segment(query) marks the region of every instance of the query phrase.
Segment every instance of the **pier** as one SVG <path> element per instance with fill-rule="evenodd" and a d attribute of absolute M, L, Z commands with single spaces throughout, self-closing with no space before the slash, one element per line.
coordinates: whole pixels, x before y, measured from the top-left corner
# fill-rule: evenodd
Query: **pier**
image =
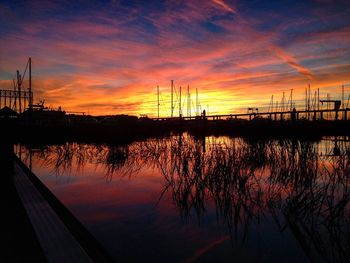
<path fill-rule="evenodd" d="M 243 109 L 239 109 L 237 113 L 215 114 L 208 114 L 209 106 L 208 104 L 206 109 L 202 109 L 199 97 L 198 88 L 196 88 L 195 110 L 195 114 L 192 115 L 193 112 L 191 94 L 188 85 L 186 97 L 182 99 L 181 92 L 181 85 L 176 93 L 174 82 L 172 79 L 171 84 L 171 97 L 170 106 L 171 112 L 169 117 L 160 117 L 160 95 L 159 86 L 157 86 L 157 117 L 151 119 L 161 121 L 166 121 L 178 119 L 185 120 L 197 120 L 201 119 L 212 120 L 236 120 L 241 119 L 245 120 L 266 119 L 277 121 L 278 120 L 290 120 L 294 121 L 305 120 L 311 121 L 336 120 L 347 120 L 348 117 L 350 94 L 348 98 L 347 103 L 345 103 L 345 88 L 343 84 L 341 87 L 341 99 L 330 99 L 331 94 L 327 93 L 326 99 L 321 99 L 319 89 L 313 93 L 309 84 L 305 91 L 305 99 L 303 103 L 300 99 L 296 101 L 293 98 L 293 89 L 290 90 L 289 100 L 287 100 L 284 92 L 280 103 L 277 101 L 274 102 L 274 94 L 271 98 L 268 107 L 263 107 L 262 111 L 255 105 L 252 107 L 248 107 L 245 113 Z M 184 111 L 183 102 L 186 102 L 187 106 L 187 115 L 182 114 Z M 175 108 L 179 110 L 178 116 L 174 115 Z M 174 101 L 175 94 L 178 101 Z"/>
<path fill-rule="evenodd" d="M 70 141 L 74 140 L 97 141 L 110 141 L 124 143 L 143 138 L 168 135 L 172 132 L 181 132 L 186 131 L 196 133 L 223 135 L 254 136 L 258 130 L 260 135 L 273 136 L 286 136 L 305 135 L 312 136 L 345 134 L 349 131 L 350 121 L 348 117 L 350 94 L 346 103 L 345 96 L 345 85 L 341 86 L 341 91 L 329 94 L 321 100 L 320 90 L 311 91 L 310 83 L 305 90 L 305 100 L 297 99 L 291 88 L 288 100 L 284 91 L 281 101 L 274 101 L 274 96 L 272 96 L 268 107 L 264 106 L 259 110 L 258 105 L 253 105 L 245 110 L 241 109 L 237 112 L 221 114 L 208 114 L 209 105 L 205 110 L 201 105 L 198 88 L 195 89 L 195 103 L 192 99 L 189 84 L 187 88 L 187 92 L 183 92 L 181 86 L 176 89 L 173 79 L 170 88 L 170 112 L 163 114 L 168 116 L 161 116 L 160 111 L 161 99 L 159 86 L 157 86 L 157 117 L 148 117 L 145 113 L 139 116 L 119 115 L 93 116 L 80 112 L 68 112 L 59 107 L 55 109 L 50 109 L 44 106 L 44 99 L 37 103 L 33 103 L 34 92 L 32 86 L 32 61 L 30 57 L 22 74 L 16 71 L 16 79 L 13 79 L 13 90 L 0 90 L 0 109 L 0 122 L 3 128 L 3 136 L 23 141 L 33 141 L 45 139 L 47 141 Z M 185 109 L 184 105 L 187 105 L 187 113 L 185 117 Z M 174 114 L 178 111 L 178 115 Z"/>
<path fill-rule="evenodd" d="M 260 140 L 281 139 L 321 140 L 323 136 L 349 136 L 350 126 L 348 103 L 344 104 L 344 93 L 341 100 L 321 99 L 316 94 L 312 100 L 310 89 L 306 94 L 305 105 L 296 105 L 291 99 L 285 103 L 284 94 L 282 107 L 274 106 L 273 100 L 269 109 L 260 111 L 257 107 L 248 108 L 246 112 L 242 111 L 225 114 L 211 114 L 200 108 L 198 89 L 196 89 L 196 114 L 191 116 L 191 95 L 187 87 L 187 116 L 183 115 L 181 88 L 178 102 L 174 102 L 174 87 L 172 81 L 171 114 L 167 117 L 160 117 L 159 90 L 158 86 L 158 113 L 156 119 L 143 114 L 138 116 L 120 115 L 93 116 L 80 112 L 65 112 L 60 106 L 56 110 L 45 107 L 43 101 L 33 105 L 33 93 L 31 85 L 31 75 L 29 74 L 29 89 L 24 89 L 24 78 L 17 72 L 17 79 L 12 90 L 0 90 L 0 120 L 2 135 L 0 141 L 0 163 L 5 173 L 5 189 L 2 200 L 6 216 L 2 220 L 6 230 L 3 238 L 6 244 L 6 252 L 1 259 L 6 261 L 61 262 L 115 262 L 94 237 L 39 179 L 32 171 L 31 155 L 28 167 L 21 159 L 21 154 L 16 155 L 13 151 L 13 145 L 22 143 L 29 145 L 58 145 L 68 143 L 99 143 L 103 145 L 128 145 L 133 142 L 146 141 L 151 138 L 169 138 L 186 133 L 197 138 L 204 138 L 208 136 L 226 136 L 230 138 L 240 137 L 246 139 Z M 179 108 L 178 117 L 174 113 L 176 104 Z M 334 156 L 339 155 L 339 149 L 334 147 Z M 31 70 L 31 58 L 26 66 Z"/>
<path fill-rule="evenodd" d="M 6 251 L 0 258 L 6 262 L 22 261 L 43 262 L 114 262 L 96 240 L 74 216 L 50 191 L 30 170 L 18 157 L 14 155 L 13 150 L 10 144 L 1 143 L 1 164 L 5 177 L 5 186 L 3 200 L 5 208 L 3 222 L 5 230 L 3 237 Z"/>
<path fill-rule="evenodd" d="M 339 120 L 348 120 L 348 113 L 350 109 L 346 108 L 347 109 L 334 109 L 312 110 L 300 110 L 268 112 L 254 112 L 246 113 L 226 114 L 208 115 L 194 116 L 174 117 L 152 118 L 153 120 L 166 121 L 178 119 L 189 120 L 198 120 L 202 119 L 213 120 L 239 120 L 237 119 L 253 120 L 257 118 L 262 118 L 276 121 L 279 120 L 291 120 L 295 121 L 302 120 L 325 120 L 325 115 L 328 114 L 332 117 L 326 119 Z"/>
<path fill-rule="evenodd" d="M 14 184 L 26 211 L 44 254 L 48 262 L 93 262 L 92 260 L 74 237 L 43 196 L 39 192 L 19 165 L 17 160 L 14 163 Z"/>

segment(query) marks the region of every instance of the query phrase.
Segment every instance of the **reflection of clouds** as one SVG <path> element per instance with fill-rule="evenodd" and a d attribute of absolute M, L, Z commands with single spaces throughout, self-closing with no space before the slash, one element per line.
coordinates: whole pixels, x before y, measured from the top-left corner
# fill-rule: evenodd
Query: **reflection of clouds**
<path fill-rule="evenodd" d="M 149 167 L 158 169 L 163 177 L 163 188 L 160 193 L 160 201 L 166 195 L 171 197 L 173 203 L 183 218 L 190 221 L 194 216 L 200 221 L 209 210 L 209 206 L 214 205 L 219 222 L 226 224 L 231 238 L 236 241 L 245 241 L 254 225 L 259 224 L 262 219 L 272 217 L 281 233 L 288 227 L 310 259 L 317 260 L 321 258 L 325 260 L 346 261 L 349 255 L 347 248 L 350 244 L 347 238 L 350 233 L 349 221 L 350 217 L 349 143 L 346 137 L 335 140 L 328 138 L 327 142 L 300 141 L 293 139 L 269 140 L 260 141 L 236 138 L 197 138 L 187 135 L 179 135 L 161 139 L 152 139 L 123 146 L 93 145 L 69 143 L 58 146 L 50 146 L 35 154 L 47 166 L 55 169 L 58 174 L 74 173 L 74 169 L 82 169 L 89 164 L 104 168 L 107 180 L 112 180 L 116 177 L 142 176 L 141 169 Z M 320 154 L 322 152 L 331 153 L 334 146 L 339 147 L 339 156 Z"/>
<path fill-rule="evenodd" d="M 166 181 L 165 191 L 169 191 L 182 216 L 190 218 L 193 213 L 200 219 L 206 211 L 206 206 L 211 202 L 215 203 L 218 216 L 226 222 L 232 236 L 237 239 L 240 234 L 244 240 L 248 236 L 251 224 L 259 224 L 261 217 L 272 216 L 281 231 L 288 227 L 303 248 L 309 259 L 318 259 L 342 261 L 346 262 L 348 251 L 343 247 L 349 247 L 349 241 L 346 237 L 350 233 L 349 220 L 350 181 L 346 174 L 349 169 L 349 160 L 346 154 L 349 144 L 342 145 L 342 155 L 337 157 L 332 156 L 319 158 L 318 143 L 293 140 L 269 141 L 244 141 L 240 139 L 236 139 L 207 145 L 207 149 L 203 152 L 202 141 L 184 137 L 176 137 L 171 140 L 171 147 L 167 151 L 168 159 L 160 159 L 159 163 Z"/>
<path fill-rule="evenodd" d="M 188 263 L 195 262 L 203 255 L 215 247 L 220 245 L 224 242 L 230 238 L 230 236 L 226 236 L 224 237 L 219 239 L 211 242 L 207 245 L 206 246 L 199 249 L 194 252 L 195 253 L 184 262 Z"/>

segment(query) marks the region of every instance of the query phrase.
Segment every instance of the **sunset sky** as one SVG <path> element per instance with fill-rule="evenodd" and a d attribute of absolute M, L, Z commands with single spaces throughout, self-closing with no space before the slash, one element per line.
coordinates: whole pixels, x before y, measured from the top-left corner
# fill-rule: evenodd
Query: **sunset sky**
<path fill-rule="evenodd" d="M 195 114 L 195 89 L 198 89 L 201 108 L 206 110 L 209 104 L 209 114 L 235 112 L 248 107 L 268 105 L 272 94 L 280 102 L 284 91 L 287 101 L 292 88 L 294 99 L 303 101 L 306 87 L 310 84 L 313 92 L 320 87 L 322 97 L 330 93 L 331 98 L 340 98 L 341 84 L 345 86 L 346 100 L 350 92 L 350 1 L 315 0 L 311 1 L 208 0 L 184 1 L 129 1 L 125 0 L 103 1 L 13 1 L 0 1 L 0 89 L 12 89 L 12 79 L 16 70 L 23 71 L 29 56 L 33 61 L 34 102 L 44 98 L 47 106 L 56 107 L 60 106 L 67 111 L 82 111 L 97 115 L 112 114 L 157 115 L 157 84 L 160 88 L 161 115 L 170 116 L 170 81 L 174 80 L 177 93 L 182 85 L 184 115 L 187 115 L 186 89 L 189 84 L 193 109 L 191 115 Z M 178 113 L 178 101 L 174 112 Z"/>

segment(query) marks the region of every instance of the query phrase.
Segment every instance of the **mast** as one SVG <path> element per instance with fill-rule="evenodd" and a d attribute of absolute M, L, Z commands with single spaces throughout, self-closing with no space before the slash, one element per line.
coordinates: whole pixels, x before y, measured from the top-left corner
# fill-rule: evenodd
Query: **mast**
<path fill-rule="evenodd" d="M 159 85 L 157 85 L 157 102 L 158 116 L 158 121 L 159 119 L 160 108 L 159 93 Z"/>
<path fill-rule="evenodd" d="M 196 88 L 196 115 L 199 116 L 199 105 L 198 92 L 198 88 Z"/>
<path fill-rule="evenodd" d="M 271 112 L 274 112 L 274 95 L 272 95 L 271 100 Z"/>
<path fill-rule="evenodd" d="M 19 105 L 19 110 L 20 114 L 22 112 L 21 93 L 21 74 L 20 76 L 18 69 L 17 72 L 17 85 L 18 89 Z"/>
<path fill-rule="evenodd" d="M 344 109 L 344 83 L 342 86 L 342 109 Z"/>
<path fill-rule="evenodd" d="M 308 111 L 310 111 L 310 101 L 311 93 L 310 89 L 310 85 L 309 83 L 308 90 Z"/>
<path fill-rule="evenodd" d="M 14 110 L 17 111 L 17 96 L 15 96 L 14 101 Z M 13 91 L 16 92 L 16 85 L 14 77 L 13 80 Z M 0 100 L 0 109 L 1 107 L 1 98 Z"/>
<path fill-rule="evenodd" d="M 32 76 L 31 71 L 32 61 L 30 56 L 29 58 L 29 106 L 30 110 L 32 108 L 33 100 L 32 85 Z"/>
<path fill-rule="evenodd" d="M 188 84 L 187 91 L 187 116 L 190 117 L 191 117 L 191 100 L 190 95 L 189 86 Z"/>
<path fill-rule="evenodd" d="M 317 94 L 318 98 L 318 104 L 317 102 L 318 108 L 318 112 L 320 109 L 320 103 L 319 105 L 320 101 L 320 96 L 319 87 L 317 91 L 318 95 Z"/>
<path fill-rule="evenodd" d="M 181 100 L 181 89 L 182 89 L 180 85 L 179 96 L 179 118 L 183 117 L 182 116 L 181 107 L 182 98 Z"/>
<path fill-rule="evenodd" d="M 173 102 L 173 80 L 171 80 L 171 118 L 173 118 L 173 109 L 174 111 Z"/>
<path fill-rule="evenodd" d="M 307 88 L 305 88 L 305 110 L 306 112 L 308 108 L 307 107 Z"/>

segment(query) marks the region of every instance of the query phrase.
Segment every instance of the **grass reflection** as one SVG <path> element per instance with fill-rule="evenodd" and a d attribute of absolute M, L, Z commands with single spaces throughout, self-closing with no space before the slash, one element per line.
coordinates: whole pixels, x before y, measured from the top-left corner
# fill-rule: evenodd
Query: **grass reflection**
<path fill-rule="evenodd" d="M 258 225 L 263 218 L 272 218 L 280 231 L 291 231 L 307 256 L 314 261 L 322 260 L 326 261 L 345 262 L 350 255 L 350 185 L 349 170 L 350 145 L 347 137 L 329 138 L 321 142 L 301 141 L 294 139 L 272 140 L 247 140 L 240 138 L 198 138 L 184 134 L 161 139 L 152 139 L 123 146 L 74 144 L 68 144 L 46 147 L 35 151 L 36 159 L 42 160 L 41 165 L 52 168 L 57 175 L 74 173 L 73 168 L 80 171 L 87 165 L 102 166 L 105 172 L 107 180 L 112 180 L 115 176 L 126 177 L 136 176 L 145 166 L 160 171 L 164 181 L 159 200 L 165 195 L 169 195 L 182 218 L 189 221 L 194 217 L 200 222 L 205 215 L 210 204 L 214 204 L 218 221 L 225 223 L 233 241 L 242 242 L 248 237 L 252 224 Z"/>

